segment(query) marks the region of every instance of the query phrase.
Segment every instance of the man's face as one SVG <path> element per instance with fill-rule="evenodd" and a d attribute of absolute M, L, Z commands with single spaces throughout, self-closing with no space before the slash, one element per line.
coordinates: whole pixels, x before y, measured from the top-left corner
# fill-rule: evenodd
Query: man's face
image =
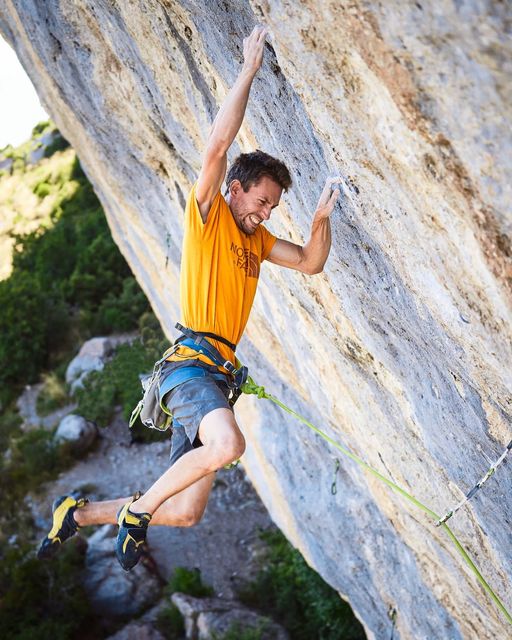
<path fill-rule="evenodd" d="M 262 222 L 269 219 L 272 209 L 278 205 L 282 192 L 281 186 L 271 179 L 265 176 L 259 180 L 257 184 L 251 186 L 247 192 L 244 191 L 240 182 L 236 179 L 231 183 L 229 193 L 229 206 L 238 227 L 245 233 L 249 235 L 253 234 Z"/>

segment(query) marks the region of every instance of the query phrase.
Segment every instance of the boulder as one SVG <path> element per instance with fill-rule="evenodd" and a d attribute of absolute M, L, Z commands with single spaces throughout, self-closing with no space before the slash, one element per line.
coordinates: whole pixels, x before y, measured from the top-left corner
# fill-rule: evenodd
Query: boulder
<path fill-rule="evenodd" d="M 66 371 L 66 381 L 71 387 L 72 392 L 83 385 L 83 381 L 91 371 L 98 370 L 102 370 L 107 359 L 113 353 L 114 347 L 111 340 L 107 337 L 95 337 L 85 342 L 82 346 L 77 356 L 69 364 Z"/>
<path fill-rule="evenodd" d="M 97 530 L 89 539 L 85 562 L 86 571 L 84 581 L 84 586 L 93 607 L 97 615 L 110 619 L 126 619 L 138 615 L 156 601 L 161 591 L 160 579 L 150 571 L 144 563 L 140 562 L 135 568 L 128 572 L 124 571 L 117 561 L 114 548 L 116 531 L 116 526 L 106 525 Z"/>
<path fill-rule="evenodd" d="M 151 623 L 134 621 L 127 625 L 113 635 L 108 637 L 107 640 L 165 640 L 165 636 L 156 629 L 154 627 Z"/>
<path fill-rule="evenodd" d="M 95 424 L 76 414 L 69 414 L 61 420 L 54 437 L 57 442 L 68 444 L 73 453 L 77 454 L 84 453 L 93 443 L 97 435 L 97 428 Z"/>
<path fill-rule="evenodd" d="M 212 640 L 212 638 L 221 637 L 235 626 L 240 630 L 261 629 L 261 640 L 288 640 L 288 633 L 281 627 L 269 619 L 252 611 L 238 602 L 231 600 L 225 600 L 217 598 L 197 598 L 181 593 L 176 593 L 171 596 L 172 601 L 184 617 L 187 640 Z"/>

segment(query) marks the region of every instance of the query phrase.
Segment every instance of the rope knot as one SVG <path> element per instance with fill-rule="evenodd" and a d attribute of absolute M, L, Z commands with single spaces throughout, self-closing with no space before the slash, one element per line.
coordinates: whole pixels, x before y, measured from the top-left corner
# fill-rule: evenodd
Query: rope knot
<path fill-rule="evenodd" d="M 253 379 L 249 376 L 247 380 L 242 387 L 243 393 L 256 395 L 259 399 L 268 398 L 267 394 L 263 386 L 260 386 L 255 383 Z"/>

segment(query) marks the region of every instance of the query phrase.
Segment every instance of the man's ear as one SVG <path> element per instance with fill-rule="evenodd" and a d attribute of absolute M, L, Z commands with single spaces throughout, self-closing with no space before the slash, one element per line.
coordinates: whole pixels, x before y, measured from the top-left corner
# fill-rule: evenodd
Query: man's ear
<path fill-rule="evenodd" d="M 243 188 L 240 181 L 236 179 L 232 181 L 231 182 L 228 188 L 229 192 L 232 196 L 235 196 L 239 194 L 243 189 Z"/>

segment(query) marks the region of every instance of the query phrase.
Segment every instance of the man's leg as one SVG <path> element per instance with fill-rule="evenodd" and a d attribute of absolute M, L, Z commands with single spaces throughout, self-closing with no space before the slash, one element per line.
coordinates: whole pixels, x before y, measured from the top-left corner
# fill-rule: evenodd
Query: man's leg
<path fill-rule="evenodd" d="M 203 445 L 186 453 L 169 468 L 140 499 L 131 504 L 130 511 L 137 513 L 145 512 L 153 514 L 151 525 L 185 526 L 182 521 L 197 522 L 204 511 L 216 470 L 240 457 L 245 449 L 245 440 L 236 422 L 232 410 L 220 408 L 212 411 L 202 418 L 199 428 L 198 435 Z M 117 512 L 131 499 L 127 497 L 114 500 L 89 503 L 82 508 L 75 511 L 74 518 L 79 526 L 107 524 L 117 524 Z"/>
<path fill-rule="evenodd" d="M 60 499 L 61 505 L 54 511 L 52 530 L 42 542 L 38 554 L 40 558 L 50 556 L 68 538 L 76 532 L 77 525 L 119 523 L 116 517 L 119 510 L 123 511 L 119 517 L 128 528 L 122 534 L 118 534 L 119 557 L 122 565 L 127 569 L 132 562 L 122 563 L 122 555 L 127 547 L 119 538 L 132 538 L 138 532 L 132 527 L 133 536 L 130 530 L 131 526 L 146 528 L 154 514 L 154 524 L 184 526 L 197 522 L 203 513 L 213 481 L 214 471 L 242 456 L 245 446 L 245 440 L 237 425 L 232 410 L 224 408 L 217 408 L 205 415 L 201 421 L 198 434 L 203 446 L 186 453 L 173 464 L 154 484 L 143 497 L 134 502 L 124 499 L 88 504 L 83 506 L 71 495 Z M 202 480 L 194 489 L 173 502 L 171 498 Z M 141 532 L 141 540 L 135 543 L 135 551 L 141 545 L 145 533 Z M 159 507 L 163 509 L 157 517 L 156 512 Z M 164 505 L 170 497 L 169 503 Z"/>
<path fill-rule="evenodd" d="M 207 414 L 201 421 L 198 434 L 203 445 L 185 454 L 160 477 L 141 498 L 131 504 L 129 509 L 134 513 L 143 513 L 156 514 L 158 507 L 171 497 L 177 494 L 206 476 L 239 458 L 245 450 L 245 440 L 237 424 L 232 411 L 224 408 L 218 408 Z"/>
<path fill-rule="evenodd" d="M 199 522 L 204 512 L 215 476 L 214 471 L 197 481 L 187 488 L 166 500 L 154 513 L 150 525 L 159 525 L 183 527 L 192 526 Z M 120 498 L 120 499 L 87 503 L 84 507 L 76 510 L 74 514 L 74 519 L 80 527 L 92 525 L 117 524 L 117 515 L 119 511 L 126 503 L 130 501 L 131 497 Z"/>
<path fill-rule="evenodd" d="M 208 476 L 219 468 L 241 456 L 245 447 L 245 440 L 237 425 L 232 410 L 220 406 L 208 412 L 200 421 L 198 435 L 202 445 L 184 454 L 156 481 L 144 495 L 137 500 L 128 502 L 122 507 L 118 518 L 119 528 L 116 543 L 116 555 L 121 566 L 127 571 L 133 568 L 142 557 L 148 527 L 153 515 L 168 499 Z M 203 511 L 204 503 L 199 511 Z"/>

